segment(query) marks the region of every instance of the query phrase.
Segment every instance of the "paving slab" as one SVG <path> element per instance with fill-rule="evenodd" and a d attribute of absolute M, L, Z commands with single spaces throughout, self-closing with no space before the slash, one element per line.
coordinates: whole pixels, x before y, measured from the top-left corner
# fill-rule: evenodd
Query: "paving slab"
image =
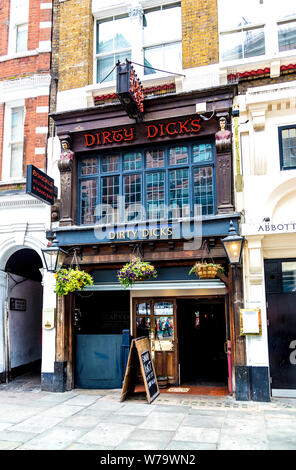
<path fill-rule="evenodd" d="M 41 416 L 41 414 L 32 417 L 22 421 L 22 422 L 15 425 L 8 429 L 21 432 L 29 432 L 37 434 L 40 434 L 46 431 L 52 427 L 56 425 L 64 419 L 62 417 L 50 416 Z"/>
<path fill-rule="evenodd" d="M 0 450 L 12 450 L 17 449 L 21 444 L 22 446 L 22 442 L 16 442 L 4 441 L 0 441 Z"/>
<path fill-rule="evenodd" d="M 162 443 L 159 443 L 155 441 L 151 442 L 136 440 L 132 440 L 128 439 L 121 442 L 120 445 L 115 448 L 116 451 L 121 450 L 134 450 L 136 449 L 141 451 L 146 450 L 160 450 L 164 449 Z"/>
<path fill-rule="evenodd" d="M 143 423 L 146 418 L 145 416 L 134 415 L 130 415 L 118 414 L 115 413 L 107 415 L 102 415 L 101 418 L 101 422 L 117 423 L 122 424 L 129 424 L 133 425 L 138 426 Z M 74 419 L 75 421 L 75 416 Z"/>
<path fill-rule="evenodd" d="M 186 441 L 182 441 L 172 440 L 166 448 L 165 450 L 213 450 L 217 450 L 218 444 L 212 443 L 203 443 Z"/>
<path fill-rule="evenodd" d="M 171 441 L 175 434 L 175 431 L 167 431 L 151 430 L 153 429 L 146 430 L 138 427 L 130 433 L 129 438 L 129 439 L 137 441 L 139 440 L 142 441 L 147 441 L 149 438 L 149 441 L 154 442 L 158 442 L 162 444 L 164 448 Z"/>
<path fill-rule="evenodd" d="M 82 393 L 83 394 L 80 394 L 68 399 L 65 403 L 67 405 L 73 405 L 88 406 L 94 403 L 102 397 L 101 395 L 90 395 Z"/>
<path fill-rule="evenodd" d="M 203 428 L 188 426 L 181 425 L 176 432 L 174 438 L 175 440 L 184 441 L 204 443 L 212 443 L 216 444 L 218 442 L 220 434 L 220 430 L 207 428 Z"/>
<path fill-rule="evenodd" d="M 36 436 L 36 434 L 28 431 L 27 430 L 21 431 L 10 428 L 0 432 L 0 441 L 4 441 L 17 442 L 23 443 L 31 439 Z"/>
<path fill-rule="evenodd" d="M 148 404 L 132 403 L 126 403 L 128 404 L 123 404 L 120 408 L 116 413 L 117 414 L 130 415 L 144 416 L 148 416 L 154 409 L 155 408 Z"/>
<path fill-rule="evenodd" d="M 143 428 L 148 430 L 151 429 L 162 431 L 174 431 L 177 429 L 184 419 L 185 415 L 178 413 L 170 413 L 154 412 L 153 410 L 141 425 L 139 425 L 139 428 Z"/>
<path fill-rule="evenodd" d="M 108 450 L 109 445 L 113 447 L 119 445 L 135 428 L 135 426 L 123 424 L 105 423 L 100 423 L 100 424 L 77 440 L 80 443 L 93 444 L 97 444 L 105 446 Z"/>
<path fill-rule="evenodd" d="M 207 415 L 197 414 L 192 414 L 184 417 L 184 419 L 182 423 L 182 426 L 189 426 L 205 428 L 221 428 L 224 422 L 225 418 L 225 416 L 217 416 L 217 413 L 212 415 L 206 414 Z"/>
<path fill-rule="evenodd" d="M 3 422 L 17 423 L 22 421 L 25 419 L 37 414 L 42 411 L 43 411 L 42 406 L 41 408 L 35 407 L 29 407 L 18 405 L 13 405 L 1 404 L 0 409 L 0 421 Z"/>
<path fill-rule="evenodd" d="M 80 411 L 84 409 L 84 407 L 82 406 L 75 406 L 69 405 L 65 403 L 64 403 L 51 407 L 44 411 L 40 414 L 41 418 L 42 418 L 46 416 L 53 416 L 58 417 L 65 418 L 78 413 Z"/>
<path fill-rule="evenodd" d="M 79 438 L 85 431 L 84 430 L 68 427 L 59 427 L 57 426 L 35 437 L 18 448 L 20 450 L 62 450 L 66 448 Z"/>

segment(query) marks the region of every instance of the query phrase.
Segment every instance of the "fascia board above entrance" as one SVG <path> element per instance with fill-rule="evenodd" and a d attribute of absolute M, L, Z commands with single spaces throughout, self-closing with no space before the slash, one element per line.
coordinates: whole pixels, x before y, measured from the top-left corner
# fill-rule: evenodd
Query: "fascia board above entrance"
<path fill-rule="evenodd" d="M 213 294 L 212 290 L 218 290 L 220 295 L 226 293 L 226 289 L 224 283 L 217 279 L 209 280 L 183 281 L 173 281 L 159 282 L 155 281 L 151 282 L 138 282 L 131 288 L 126 290 L 137 291 L 148 291 L 173 290 L 200 291 L 206 291 L 206 290 L 210 291 L 209 293 Z M 100 283 L 85 287 L 83 291 L 108 291 L 110 290 L 123 291 L 123 289 L 119 283 Z"/>

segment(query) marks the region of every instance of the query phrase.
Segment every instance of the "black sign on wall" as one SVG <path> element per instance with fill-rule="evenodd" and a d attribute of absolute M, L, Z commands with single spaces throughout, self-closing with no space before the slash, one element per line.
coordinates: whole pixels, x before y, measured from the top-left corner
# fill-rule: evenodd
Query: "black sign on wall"
<path fill-rule="evenodd" d="M 36 167 L 32 165 L 27 165 L 26 188 L 26 193 L 50 205 L 54 205 L 55 191 L 54 180 L 45 173 Z"/>
<path fill-rule="evenodd" d="M 126 60 L 126 61 L 123 65 L 118 61 L 116 69 L 116 93 L 121 103 L 129 117 L 138 121 L 141 121 L 143 118 L 144 104 L 144 93 L 143 88 L 140 81 L 136 75 L 133 67 L 130 62 Z"/>

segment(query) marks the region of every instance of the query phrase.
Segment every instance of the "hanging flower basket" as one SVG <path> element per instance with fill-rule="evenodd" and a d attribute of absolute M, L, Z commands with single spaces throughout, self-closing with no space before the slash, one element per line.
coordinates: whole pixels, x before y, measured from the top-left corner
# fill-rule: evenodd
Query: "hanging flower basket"
<path fill-rule="evenodd" d="M 222 274 L 223 274 L 224 270 L 224 268 L 219 264 L 211 263 L 207 263 L 201 262 L 203 263 L 197 263 L 193 266 L 189 272 L 189 276 L 190 275 L 195 272 L 195 274 L 200 277 L 198 278 L 205 279 L 214 279 L 218 272 Z"/>
<path fill-rule="evenodd" d="M 119 282 L 124 288 L 132 287 L 136 281 L 144 281 L 153 278 L 157 278 L 157 273 L 155 268 L 148 262 L 143 262 L 140 258 L 136 258 L 135 260 L 131 262 L 126 264 L 119 270 L 117 274 Z"/>
<path fill-rule="evenodd" d="M 58 270 L 55 274 L 56 282 L 55 292 L 60 296 L 65 296 L 70 292 L 74 292 L 78 290 L 82 290 L 85 286 L 89 285 L 93 285 L 93 280 L 92 276 L 85 272 L 76 268 L 74 269 L 71 268 L 67 269 L 62 269 Z"/>

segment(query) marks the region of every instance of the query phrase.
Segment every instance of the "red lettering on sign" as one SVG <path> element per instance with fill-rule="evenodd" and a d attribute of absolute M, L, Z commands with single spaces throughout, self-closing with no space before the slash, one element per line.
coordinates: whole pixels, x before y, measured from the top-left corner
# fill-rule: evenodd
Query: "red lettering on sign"
<path fill-rule="evenodd" d="M 103 137 L 102 144 L 104 145 L 106 143 L 112 143 L 112 140 L 110 140 L 111 136 L 111 133 L 109 131 L 105 131 L 103 132 L 102 133 L 102 139 Z"/>
<path fill-rule="evenodd" d="M 200 119 L 196 119 L 191 121 L 191 132 L 199 132 L 201 128 L 201 127 L 200 123 L 199 125 Z"/>
<path fill-rule="evenodd" d="M 113 140 L 116 142 L 121 142 L 123 140 L 122 129 L 118 130 L 112 131 L 113 136 Z"/>
<path fill-rule="evenodd" d="M 134 128 L 130 128 L 129 130 L 130 132 L 128 135 L 128 131 L 125 127 L 124 130 L 124 134 L 125 136 L 124 141 L 130 141 L 134 140 Z"/>
<path fill-rule="evenodd" d="M 148 125 L 147 127 L 146 125 L 147 132 L 147 136 L 148 138 L 152 138 L 156 137 L 156 136 L 158 133 L 158 128 L 154 125 Z"/>
<path fill-rule="evenodd" d="M 189 120 L 188 120 L 184 122 L 180 121 L 178 121 L 179 125 L 179 130 L 180 128 L 179 133 L 182 134 L 183 134 L 183 131 L 187 133 L 190 133 L 190 129 L 189 129 L 186 127 L 189 122 Z"/>
<path fill-rule="evenodd" d="M 87 147 L 94 145 L 95 141 L 95 137 L 93 135 L 89 134 L 86 134 L 84 135 L 86 144 Z M 92 140 L 89 140 L 90 139 Z"/>
<path fill-rule="evenodd" d="M 178 131 L 177 131 L 175 127 L 174 131 L 171 131 L 169 130 L 170 126 L 176 126 L 177 123 L 175 122 L 170 122 L 172 123 L 168 123 L 165 128 L 166 132 L 170 135 L 178 134 Z"/>

